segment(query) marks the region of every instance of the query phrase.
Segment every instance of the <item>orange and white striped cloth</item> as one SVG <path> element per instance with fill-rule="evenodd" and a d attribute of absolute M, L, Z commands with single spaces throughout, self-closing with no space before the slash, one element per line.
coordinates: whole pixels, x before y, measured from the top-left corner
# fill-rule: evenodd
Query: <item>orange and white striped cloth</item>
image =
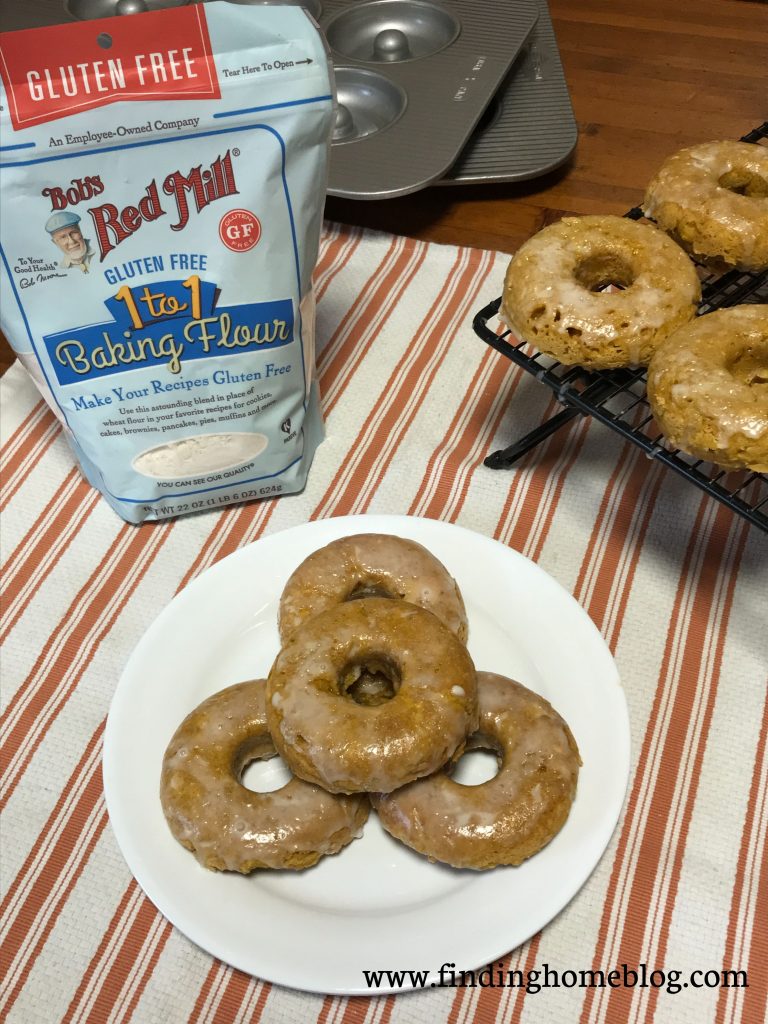
<path fill-rule="evenodd" d="M 18 364 L 2 379 L 4 601 L 2 611 L 2 903 L 0 1019 L 19 1024 L 98 1022 L 146 1024 L 545 1024 L 763 1022 L 768 988 L 768 700 L 768 537 L 588 419 L 570 424 L 510 471 L 486 470 L 481 459 L 551 414 L 555 405 L 548 390 L 475 338 L 471 315 L 499 293 L 508 257 L 329 225 L 325 227 L 317 272 L 319 373 L 327 431 L 302 494 L 139 528 L 124 524 L 80 477 L 59 427 Z M 623 817 L 598 868 L 563 914 L 504 960 L 508 969 L 573 971 L 612 970 L 680 971 L 680 992 L 661 987 L 457 988 L 386 997 L 344 999 L 289 991 L 235 971 L 191 944 L 158 913 L 130 876 L 111 833 L 102 793 L 100 751 L 110 697 L 130 652 L 161 607 L 210 564 L 261 536 L 319 517 L 369 512 L 404 513 L 448 520 L 491 536 L 530 557 L 573 593 L 599 627 L 617 661 L 629 704 L 633 734 L 632 778 Z M 749 984 L 710 985 L 723 970 L 745 971 Z"/>

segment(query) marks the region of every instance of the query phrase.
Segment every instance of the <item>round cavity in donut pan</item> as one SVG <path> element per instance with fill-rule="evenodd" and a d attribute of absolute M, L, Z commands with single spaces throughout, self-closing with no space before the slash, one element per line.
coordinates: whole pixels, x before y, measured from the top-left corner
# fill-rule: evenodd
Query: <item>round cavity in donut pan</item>
<path fill-rule="evenodd" d="M 334 144 L 356 141 L 365 138 L 390 126 L 401 116 L 406 107 L 406 94 L 401 88 L 382 75 L 366 69 L 342 67 L 335 69 L 337 103 L 332 137 Z"/>
<path fill-rule="evenodd" d="M 326 38 L 333 49 L 347 58 L 377 63 L 394 63 L 431 56 L 451 44 L 459 35 L 460 23 L 449 11 L 422 0 L 375 0 L 339 13 L 325 27 Z"/>
<path fill-rule="evenodd" d="M 65 9 L 70 16 L 79 20 L 88 20 L 109 17 L 123 14 L 125 15 L 182 6 L 188 4 L 191 0 L 66 0 L 64 5 Z"/>

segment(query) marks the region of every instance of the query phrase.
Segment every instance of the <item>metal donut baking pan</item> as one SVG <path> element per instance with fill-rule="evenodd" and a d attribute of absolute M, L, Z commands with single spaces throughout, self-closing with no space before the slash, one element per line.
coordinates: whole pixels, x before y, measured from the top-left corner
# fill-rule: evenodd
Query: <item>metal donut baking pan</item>
<path fill-rule="evenodd" d="M 495 0 L 452 0 L 448 3 L 420 0 L 323 0 L 319 23 L 328 43 L 336 74 L 337 106 L 329 176 L 328 193 L 354 199 L 384 199 L 415 192 L 443 178 L 451 168 L 535 26 L 539 14 L 538 0 L 518 0 L 513 4 L 500 4 Z"/>

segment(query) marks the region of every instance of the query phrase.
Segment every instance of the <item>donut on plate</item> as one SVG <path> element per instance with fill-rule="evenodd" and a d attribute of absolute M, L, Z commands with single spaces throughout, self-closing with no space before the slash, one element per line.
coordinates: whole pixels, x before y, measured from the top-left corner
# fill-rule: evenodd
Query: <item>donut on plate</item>
<path fill-rule="evenodd" d="M 768 268 L 768 148 L 753 143 L 725 141 L 705 143 L 681 150 L 667 159 L 647 187 L 644 204 L 646 214 L 696 256 L 720 259 L 737 268 L 756 271 Z"/>
<path fill-rule="evenodd" d="M 500 314 L 517 336 L 565 364 L 600 369 L 647 364 L 653 352 L 669 334 L 694 316 L 700 296 L 700 284 L 694 265 L 679 246 L 654 226 L 615 216 L 568 217 L 539 231 L 521 246 L 507 268 Z M 611 283 L 622 290 L 607 290 Z"/>
<path fill-rule="evenodd" d="M 441 562 L 419 543 L 401 537 L 377 534 L 357 534 L 334 541 L 313 553 L 293 572 L 282 593 L 279 610 L 280 637 L 283 642 L 307 619 L 342 602 L 368 596 L 375 596 L 402 599 L 431 611 L 463 642 L 467 637 L 467 619 L 463 601 L 457 585 Z"/>
<path fill-rule="evenodd" d="M 386 831 L 427 858 L 460 868 L 487 869 L 502 865 L 517 865 L 543 848 L 565 824 L 575 795 L 580 764 L 577 746 L 568 726 L 546 700 L 511 679 L 491 673 L 478 672 L 479 730 L 468 740 L 467 748 L 489 749 L 497 753 L 499 774 L 478 786 L 466 786 L 452 780 L 450 768 L 410 784 L 391 794 L 372 796 L 372 802 Z"/>
<path fill-rule="evenodd" d="M 371 597 L 339 604 L 311 618 L 291 635 L 273 665 L 267 683 L 267 720 L 276 748 L 295 774 L 332 792 L 390 791 L 414 779 L 435 771 L 460 749 L 477 722 L 476 673 L 467 649 L 434 614 L 407 602 Z M 360 686 L 373 678 L 378 684 L 378 699 L 371 700 L 369 687 L 363 700 L 358 699 Z"/>
<path fill-rule="evenodd" d="M 315 864 L 323 855 L 333 854 L 360 835 L 369 812 L 368 799 L 357 796 L 336 796 L 294 777 L 278 791 L 260 793 L 249 790 L 239 782 L 244 769 L 252 760 L 272 758 L 276 752 L 266 727 L 264 679 L 235 684 L 209 697 L 185 718 L 173 736 L 163 759 L 160 794 L 163 811 L 174 836 L 205 868 L 249 873 L 257 868 L 302 869 Z"/>
<path fill-rule="evenodd" d="M 731 469 L 747 468 L 768 473 L 768 305 L 744 304 L 703 315 L 671 336 L 654 356 L 648 370 L 648 399 L 657 423 L 670 443 L 689 454 Z"/>

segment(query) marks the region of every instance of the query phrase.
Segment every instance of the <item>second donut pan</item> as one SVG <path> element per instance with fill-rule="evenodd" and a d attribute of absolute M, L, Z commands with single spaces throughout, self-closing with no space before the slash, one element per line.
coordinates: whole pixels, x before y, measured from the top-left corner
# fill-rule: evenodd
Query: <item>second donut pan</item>
<path fill-rule="evenodd" d="M 314 14 L 328 42 L 336 77 L 337 105 L 328 190 L 333 195 L 359 199 L 387 199 L 419 190 L 447 175 L 532 32 L 539 16 L 538 0 L 517 0 L 511 4 L 500 4 L 495 0 L 454 0 L 438 3 L 428 0 L 321 0 L 323 8 Z"/>

